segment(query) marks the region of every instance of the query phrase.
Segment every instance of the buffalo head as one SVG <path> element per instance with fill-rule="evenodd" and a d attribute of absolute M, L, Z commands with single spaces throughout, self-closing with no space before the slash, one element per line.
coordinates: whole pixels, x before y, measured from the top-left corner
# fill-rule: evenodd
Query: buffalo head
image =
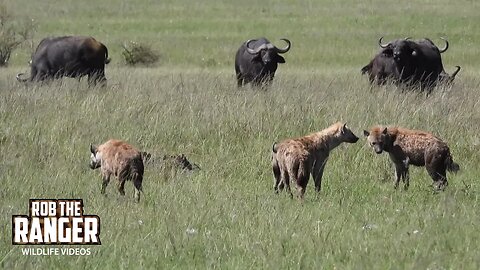
<path fill-rule="evenodd" d="M 260 61 L 267 65 L 271 63 L 285 63 L 285 59 L 278 54 L 282 54 L 288 52 L 291 46 L 291 42 L 288 39 L 284 38 L 280 40 L 286 41 L 287 45 L 284 49 L 278 48 L 271 43 L 265 43 L 261 45 L 256 48 L 250 48 L 250 43 L 256 40 L 248 40 L 246 43 L 246 47 L 248 54 L 255 55 L 255 59 Z"/>

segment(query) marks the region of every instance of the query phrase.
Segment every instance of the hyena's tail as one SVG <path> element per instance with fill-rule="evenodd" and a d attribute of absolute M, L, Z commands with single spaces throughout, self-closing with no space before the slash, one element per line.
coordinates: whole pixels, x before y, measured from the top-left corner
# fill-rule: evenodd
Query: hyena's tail
<path fill-rule="evenodd" d="M 272 151 L 273 153 L 277 153 L 278 147 L 276 142 L 274 142 L 272 146 Z"/>
<path fill-rule="evenodd" d="M 454 162 L 452 157 L 449 153 L 447 157 L 445 163 L 446 161 L 446 167 L 448 171 L 456 173 L 457 172 L 460 170 L 460 165 L 455 162 Z"/>

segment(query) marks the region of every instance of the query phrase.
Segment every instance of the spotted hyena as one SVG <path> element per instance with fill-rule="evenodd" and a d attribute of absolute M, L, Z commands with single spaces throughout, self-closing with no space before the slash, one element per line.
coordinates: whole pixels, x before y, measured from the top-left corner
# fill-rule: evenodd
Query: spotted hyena
<path fill-rule="evenodd" d="M 454 172 L 459 171 L 459 165 L 453 161 L 449 148 L 446 143 L 439 138 L 430 133 L 416 130 L 410 130 L 398 127 L 384 128 L 377 126 L 368 131 L 364 131 L 367 140 L 376 153 L 380 154 L 384 151 L 389 153 L 391 159 L 395 166 L 395 175 L 396 175 L 394 187 L 397 188 L 401 179 L 403 180 L 405 191 L 409 186 L 409 165 L 420 166 L 425 166 L 427 171 L 434 182 L 434 186 L 438 189 L 444 189 L 448 184 L 446 174 L 446 170 Z"/>
<path fill-rule="evenodd" d="M 359 139 L 345 124 L 338 122 L 323 130 L 303 137 L 292 139 L 288 139 L 273 145 L 272 154 L 272 167 L 275 180 L 274 185 L 274 189 L 277 193 L 285 187 L 293 198 L 290 188 L 290 180 L 296 184 L 299 198 L 303 199 L 307 184 L 311 173 L 314 180 L 316 192 L 320 192 L 323 172 L 328 158 L 331 151 L 343 142 L 356 143 Z"/>
<path fill-rule="evenodd" d="M 140 193 L 142 190 L 142 183 L 144 170 L 144 166 L 141 153 L 135 148 L 124 141 L 112 139 L 103 144 L 98 146 L 90 145 L 91 156 L 90 167 L 92 169 L 101 168 L 102 178 L 103 181 L 102 186 L 101 193 L 105 195 L 105 190 L 109 182 L 112 175 L 117 177 L 117 188 L 121 195 L 125 195 L 124 187 L 126 180 L 132 180 L 135 188 L 135 200 L 137 203 L 140 199 Z"/>

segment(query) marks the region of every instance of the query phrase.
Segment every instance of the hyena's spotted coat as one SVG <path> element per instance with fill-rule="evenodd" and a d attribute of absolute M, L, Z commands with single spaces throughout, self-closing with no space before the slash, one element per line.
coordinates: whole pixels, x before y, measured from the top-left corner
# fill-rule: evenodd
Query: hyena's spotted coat
<path fill-rule="evenodd" d="M 292 139 L 288 139 L 273 145 L 272 154 L 272 167 L 275 180 L 273 189 L 277 192 L 285 187 L 293 197 L 290 187 L 290 181 L 295 182 L 299 197 L 303 199 L 307 184 L 311 173 L 315 184 L 315 189 L 318 193 L 321 189 L 321 184 L 324 168 L 331 151 L 343 142 L 354 143 L 358 141 L 358 138 L 345 124 L 338 122 L 324 130 L 303 137 Z"/>
<path fill-rule="evenodd" d="M 394 187 L 397 188 L 401 179 L 404 181 L 404 189 L 408 189 L 409 185 L 409 165 L 420 166 L 425 166 L 437 189 L 444 189 L 447 184 L 446 170 L 454 172 L 459 171 L 459 165 L 453 161 L 449 148 L 446 143 L 439 138 L 430 133 L 422 131 L 405 129 L 398 127 L 384 128 L 377 126 L 368 131 L 364 131 L 367 140 L 376 153 L 380 154 L 384 151 L 389 153 L 391 159 L 395 166 L 395 173 L 396 177 Z"/>
<path fill-rule="evenodd" d="M 142 190 L 142 183 L 144 171 L 144 167 L 141 152 L 132 146 L 123 141 L 112 139 L 97 147 L 92 145 L 90 147 L 91 155 L 90 168 L 93 169 L 101 168 L 102 178 L 103 181 L 102 186 L 101 193 L 105 195 L 105 189 L 109 182 L 112 175 L 117 177 L 117 188 L 121 195 L 125 195 L 124 187 L 126 180 L 132 180 L 135 188 L 135 201 L 138 202 L 140 198 L 140 193 Z"/>

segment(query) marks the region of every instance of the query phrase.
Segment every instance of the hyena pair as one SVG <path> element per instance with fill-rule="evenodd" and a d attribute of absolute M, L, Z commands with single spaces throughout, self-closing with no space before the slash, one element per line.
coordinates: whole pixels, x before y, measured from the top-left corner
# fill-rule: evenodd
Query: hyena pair
<path fill-rule="evenodd" d="M 103 181 L 101 190 L 101 194 L 105 194 L 105 190 L 110 180 L 111 175 L 117 177 L 117 188 L 121 195 L 125 195 L 124 187 L 126 180 L 131 180 L 135 188 L 135 200 L 137 203 L 140 199 L 140 193 L 142 190 L 142 183 L 144 171 L 144 166 L 142 158 L 142 153 L 138 150 L 124 141 L 112 139 L 103 144 L 98 146 L 90 145 L 91 157 L 90 164 L 90 168 L 93 169 L 101 168 L 102 179 Z"/>
<path fill-rule="evenodd" d="M 303 199 L 305 191 L 311 173 L 318 193 L 321 189 L 322 176 L 330 151 L 343 142 L 356 143 L 359 139 L 345 124 L 338 122 L 324 130 L 300 138 L 288 139 L 272 146 L 272 168 L 275 179 L 274 188 L 277 193 L 285 187 L 293 198 L 290 188 L 290 181 L 295 182 L 299 197 Z M 388 128 L 373 127 L 370 132 L 364 130 L 364 134 L 376 153 L 388 152 L 396 168 L 396 178 L 395 187 L 396 189 L 401 178 L 405 181 L 405 190 L 409 186 L 408 165 L 425 166 L 438 188 L 442 189 L 447 185 L 446 170 L 455 171 L 459 169 L 458 164 L 454 163 L 447 145 L 443 141 L 429 133 L 398 128 Z"/>

